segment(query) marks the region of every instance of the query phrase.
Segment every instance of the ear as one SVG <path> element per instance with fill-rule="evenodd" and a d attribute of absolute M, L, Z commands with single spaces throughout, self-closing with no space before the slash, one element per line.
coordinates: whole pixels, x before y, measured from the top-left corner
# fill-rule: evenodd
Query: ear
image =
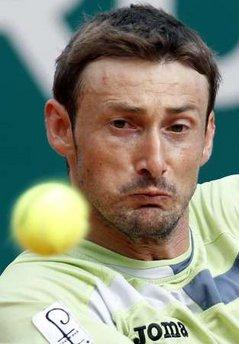
<path fill-rule="evenodd" d="M 216 129 L 215 123 L 215 119 L 214 112 L 211 112 L 208 118 L 208 119 L 205 132 L 205 136 L 204 145 L 201 162 L 201 166 L 205 164 L 209 159 L 211 155 L 213 146 L 213 141 L 215 133 L 215 127 Z"/>
<path fill-rule="evenodd" d="M 73 134 L 70 119 L 68 113 L 64 107 L 60 103 L 54 99 L 47 100 L 45 107 L 45 123 L 47 132 L 47 136 L 49 143 L 55 151 L 59 154 L 64 156 L 68 159 L 71 155 L 75 153 L 75 147 Z"/>

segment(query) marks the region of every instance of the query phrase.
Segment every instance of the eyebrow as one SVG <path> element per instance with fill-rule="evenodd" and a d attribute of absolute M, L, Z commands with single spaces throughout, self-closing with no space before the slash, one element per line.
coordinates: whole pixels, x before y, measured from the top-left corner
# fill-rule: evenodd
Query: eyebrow
<path fill-rule="evenodd" d="M 110 101 L 106 103 L 106 108 L 112 110 L 119 112 L 132 113 L 138 114 L 141 113 L 146 113 L 146 111 L 144 108 L 132 105 L 126 102 L 116 102 Z"/>
<path fill-rule="evenodd" d="M 145 108 L 132 105 L 126 102 L 120 102 L 108 101 L 106 104 L 106 108 L 120 113 L 124 112 L 125 113 L 141 114 L 145 114 L 148 112 Z M 190 111 L 196 112 L 200 112 L 197 106 L 193 104 L 184 104 L 186 105 L 178 106 L 166 107 L 166 113 L 174 115 Z"/>
<path fill-rule="evenodd" d="M 178 114 L 190 111 L 197 112 L 199 112 L 199 110 L 197 106 L 193 104 L 187 104 L 180 106 L 170 107 L 166 108 L 166 112 L 170 113 L 171 114 Z"/>

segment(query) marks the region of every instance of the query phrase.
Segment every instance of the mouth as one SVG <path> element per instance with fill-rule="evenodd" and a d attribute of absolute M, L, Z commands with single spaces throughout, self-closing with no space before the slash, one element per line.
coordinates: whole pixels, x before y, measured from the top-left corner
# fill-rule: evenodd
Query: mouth
<path fill-rule="evenodd" d="M 131 198 L 136 201 L 140 208 L 162 208 L 164 204 L 169 202 L 169 201 L 172 197 L 171 195 L 165 192 L 157 191 L 144 191 L 142 192 L 138 192 L 130 195 Z"/>
<path fill-rule="evenodd" d="M 147 208 L 159 208 L 159 205 L 151 204 L 144 204 L 139 206 L 140 209 Z"/>

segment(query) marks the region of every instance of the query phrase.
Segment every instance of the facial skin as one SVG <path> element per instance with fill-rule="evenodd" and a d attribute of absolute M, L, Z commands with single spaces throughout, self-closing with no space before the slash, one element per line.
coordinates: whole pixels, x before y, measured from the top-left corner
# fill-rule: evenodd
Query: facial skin
<path fill-rule="evenodd" d="M 199 169 L 210 157 L 214 132 L 214 119 L 211 113 L 206 127 L 206 116 L 208 101 L 208 83 L 205 77 L 194 70 L 177 62 L 156 63 L 134 59 L 103 58 L 89 64 L 83 72 L 84 89 L 79 101 L 75 127 L 73 133 L 66 110 L 54 100 L 47 101 L 46 110 L 46 119 L 49 141 L 55 150 L 66 157 L 70 168 L 71 182 L 83 191 L 91 204 L 91 231 L 89 239 L 107 248 L 133 258 L 149 260 L 175 257 L 185 252 L 189 244 L 188 213 L 188 204 L 196 187 Z"/>

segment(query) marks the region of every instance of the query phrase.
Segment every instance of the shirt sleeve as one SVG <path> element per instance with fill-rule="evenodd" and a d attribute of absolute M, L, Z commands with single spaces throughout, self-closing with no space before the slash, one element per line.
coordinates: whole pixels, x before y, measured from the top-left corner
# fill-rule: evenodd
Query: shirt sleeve
<path fill-rule="evenodd" d="M 199 227 L 201 233 L 205 241 L 212 241 L 219 233 L 224 233 L 226 232 L 236 238 L 239 237 L 238 223 L 239 221 L 239 175 L 233 175 L 213 181 L 204 183 L 198 186 L 190 204 L 190 214 L 192 223 Z"/>
<path fill-rule="evenodd" d="M 104 344 L 108 342 L 112 344 L 129 344 L 133 342 L 115 329 L 104 324 L 90 319 L 81 314 L 80 318 L 79 327 L 73 329 L 76 331 L 72 333 L 72 337 L 65 332 L 58 331 L 58 333 L 54 333 L 51 337 L 51 341 L 46 339 L 47 332 L 52 332 L 52 329 L 56 329 L 53 324 L 49 323 L 49 327 L 45 329 L 46 332 L 41 333 L 37 327 L 32 322 L 32 318 L 33 314 L 37 314 L 43 305 L 33 303 L 29 304 L 22 304 L 20 301 L 18 304 L 9 302 L 4 304 L 1 301 L 0 306 L 0 319 L 1 343 L 16 344 L 28 344 L 65 343 L 63 338 L 70 338 L 74 344 L 78 344 L 80 341 L 74 341 L 74 337 L 77 339 L 76 333 L 80 330 L 86 334 L 79 336 L 81 340 L 86 339 L 81 343 L 98 344 Z M 62 339 L 62 341 L 58 340 Z"/>
<path fill-rule="evenodd" d="M 131 340 L 118 331 L 116 327 L 107 325 L 90 317 L 84 297 L 87 295 L 87 286 L 83 284 L 79 281 L 79 289 L 81 288 L 82 299 L 78 297 L 74 298 L 74 292 L 68 283 L 69 279 L 56 280 L 56 273 L 30 262 L 22 264 L 16 263 L 10 265 L 5 271 L 0 279 L 0 342 L 12 344 L 36 344 L 57 343 L 62 344 L 68 342 L 64 336 L 68 335 L 74 344 L 82 342 L 76 339 L 85 340 L 81 343 L 98 344 L 104 344 L 108 342 L 112 344 L 127 344 L 132 343 Z M 46 310 L 53 310 L 53 311 L 46 316 Z M 47 339 L 50 335 L 51 339 Z M 62 284 L 61 288 L 58 286 Z"/>

